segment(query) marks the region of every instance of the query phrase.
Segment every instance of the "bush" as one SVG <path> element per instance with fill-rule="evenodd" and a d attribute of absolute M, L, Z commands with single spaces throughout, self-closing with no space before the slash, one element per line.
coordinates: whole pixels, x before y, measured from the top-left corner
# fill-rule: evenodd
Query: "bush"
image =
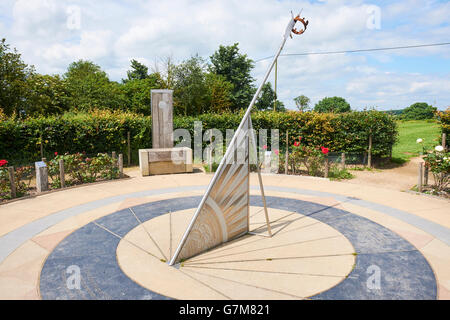
<path fill-rule="evenodd" d="M 412 104 L 410 107 L 404 109 L 401 115 L 401 119 L 406 120 L 418 120 L 433 119 L 435 115 L 435 113 L 437 109 L 426 103 L 422 102 Z"/>
<path fill-rule="evenodd" d="M 131 132 L 131 148 L 133 152 L 133 159 L 137 160 L 137 149 L 151 147 L 151 118 L 131 113 L 124 113 L 102 110 L 89 113 L 67 113 L 62 116 L 43 117 L 20 120 L 12 118 L 0 122 L 0 157 L 8 159 L 13 165 L 33 162 L 40 159 L 40 143 L 43 143 L 45 157 L 52 159 L 54 152 L 74 154 L 83 151 L 89 154 L 113 151 L 127 155 L 127 131 Z M 303 136 L 302 143 L 308 146 L 323 146 L 329 148 L 331 152 L 341 152 L 362 153 L 367 152 L 369 135 L 372 134 L 373 147 L 372 152 L 373 157 L 388 157 L 397 136 L 396 124 L 391 115 L 375 111 L 353 112 L 338 114 L 307 112 L 265 112 L 252 113 L 252 122 L 255 130 L 264 129 L 280 129 L 280 149 L 284 151 L 286 147 L 285 133 L 289 132 L 289 145 L 293 144 L 295 137 Z M 201 121 L 204 129 L 219 128 L 225 138 L 226 129 L 237 129 L 244 112 L 239 113 L 205 114 L 194 117 L 174 116 L 174 129 L 186 128 L 194 138 L 194 121 Z M 268 143 L 270 147 L 271 140 L 269 131 Z"/>
<path fill-rule="evenodd" d="M 27 194 L 28 190 L 29 190 L 32 177 L 32 166 L 23 166 L 14 169 L 14 177 L 16 188 L 16 197 L 21 197 Z M 8 170 L 6 166 L 8 162 L 5 160 L 0 160 L 0 200 L 11 199 L 11 187 Z"/>
<path fill-rule="evenodd" d="M 354 175 L 350 173 L 347 169 L 339 168 L 339 166 L 337 165 L 331 165 L 330 169 L 329 170 L 328 176 L 330 179 L 331 180 L 335 180 L 350 179 L 354 178 Z"/>
<path fill-rule="evenodd" d="M 65 183 L 67 186 L 93 182 L 100 180 L 106 180 L 117 179 L 119 176 L 119 170 L 117 166 L 117 160 L 106 154 L 100 153 L 95 157 L 87 157 L 85 153 L 67 154 L 61 155 L 57 155 L 51 160 L 47 162 L 51 188 L 55 189 L 61 187 L 59 164 L 60 159 L 64 161 L 65 177 Z"/>
<path fill-rule="evenodd" d="M 437 112 L 437 116 L 440 121 L 442 128 L 442 133 L 450 134 L 450 107 L 448 107 L 445 111 L 439 112 Z"/>
<path fill-rule="evenodd" d="M 437 193 L 441 192 L 446 190 L 448 185 L 450 181 L 450 152 L 446 152 L 441 146 L 437 146 L 434 150 L 428 151 L 424 157 L 425 164 L 429 167 L 434 177 L 434 188 Z"/>

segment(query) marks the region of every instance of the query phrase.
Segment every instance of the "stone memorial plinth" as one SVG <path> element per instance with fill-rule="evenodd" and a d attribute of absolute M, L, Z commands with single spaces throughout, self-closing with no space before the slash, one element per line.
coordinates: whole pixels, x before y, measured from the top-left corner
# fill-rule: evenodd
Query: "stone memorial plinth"
<path fill-rule="evenodd" d="M 192 159 L 192 149 L 184 147 L 182 148 L 169 148 L 147 149 L 139 149 L 140 169 L 143 176 L 152 175 L 176 173 L 182 173 L 193 172 Z"/>
<path fill-rule="evenodd" d="M 192 172 L 192 149 L 184 147 L 182 148 L 173 148 L 173 90 L 167 90 L 151 90 L 152 135 L 152 149 L 139 149 L 139 155 L 140 171 L 143 176 L 162 174 L 181 173 Z"/>

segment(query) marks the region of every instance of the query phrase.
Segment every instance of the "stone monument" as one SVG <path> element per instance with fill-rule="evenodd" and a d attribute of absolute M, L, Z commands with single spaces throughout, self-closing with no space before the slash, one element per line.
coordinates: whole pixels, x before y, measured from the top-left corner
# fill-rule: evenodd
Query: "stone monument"
<path fill-rule="evenodd" d="M 192 161 L 192 149 L 184 147 L 182 148 L 173 148 L 173 90 L 163 90 L 151 90 L 152 137 L 152 149 L 139 149 L 139 155 L 140 171 L 143 176 L 162 174 L 180 173 L 193 172 Z"/>

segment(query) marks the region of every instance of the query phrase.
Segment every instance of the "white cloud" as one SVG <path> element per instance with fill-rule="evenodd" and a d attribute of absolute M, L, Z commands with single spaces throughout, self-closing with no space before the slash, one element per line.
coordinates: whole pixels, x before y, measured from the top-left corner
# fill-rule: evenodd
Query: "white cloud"
<path fill-rule="evenodd" d="M 0 15 L 0 28 L 10 44 L 21 52 L 26 62 L 35 65 L 38 71 L 44 73 L 63 73 L 70 62 L 79 59 L 89 59 L 102 66 L 115 81 L 125 77 L 131 59 L 137 59 L 151 66 L 157 58 L 172 55 L 177 62 L 197 53 L 207 59 L 220 44 L 227 45 L 239 42 L 241 51 L 256 59 L 272 55 L 278 46 L 291 10 L 304 9 L 302 14 L 310 20 L 308 32 L 287 42 L 284 53 L 340 50 L 448 41 L 450 4 L 433 1 L 428 2 L 413 0 L 401 1 L 381 7 L 381 30 L 367 29 L 368 7 L 373 1 L 322 1 L 314 3 L 291 0 L 282 1 L 264 0 L 212 0 L 208 1 L 194 0 L 159 1 L 127 0 L 118 1 L 58 0 L 5 0 L 0 6 L 6 17 Z M 396 71 L 390 75 L 384 74 L 383 65 L 390 66 L 401 56 L 425 58 L 431 54 L 447 62 L 450 57 L 448 47 L 437 47 L 412 50 L 381 52 L 369 56 L 365 54 L 327 55 L 283 57 L 279 61 L 279 97 L 289 107 L 294 107 L 293 98 L 300 94 L 306 94 L 314 103 L 325 96 L 341 95 L 345 97 L 355 107 L 378 104 L 386 108 L 401 107 L 414 103 L 413 99 L 437 99 L 444 106 L 449 103 L 448 74 L 422 73 L 412 76 L 413 69 L 407 74 Z M 79 6 L 81 14 L 81 24 L 79 29 L 67 28 L 68 15 L 67 8 L 71 6 Z M 256 79 L 261 79 L 269 61 L 258 62 L 253 73 Z M 273 74 L 270 79 L 273 84 Z"/>

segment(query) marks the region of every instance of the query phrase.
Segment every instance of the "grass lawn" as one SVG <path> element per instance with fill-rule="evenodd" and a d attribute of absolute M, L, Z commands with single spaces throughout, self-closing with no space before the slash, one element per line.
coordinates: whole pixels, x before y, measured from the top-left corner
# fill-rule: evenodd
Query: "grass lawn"
<path fill-rule="evenodd" d="M 441 131 L 439 123 L 433 120 L 414 120 L 410 121 L 397 121 L 399 134 L 398 141 L 393 148 L 392 158 L 393 162 L 402 163 L 406 162 L 409 158 L 419 156 L 423 145 L 415 143 L 418 138 L 422 138 L 424 146 L 428 148 L 432 148 L 438 144 Z"/>

